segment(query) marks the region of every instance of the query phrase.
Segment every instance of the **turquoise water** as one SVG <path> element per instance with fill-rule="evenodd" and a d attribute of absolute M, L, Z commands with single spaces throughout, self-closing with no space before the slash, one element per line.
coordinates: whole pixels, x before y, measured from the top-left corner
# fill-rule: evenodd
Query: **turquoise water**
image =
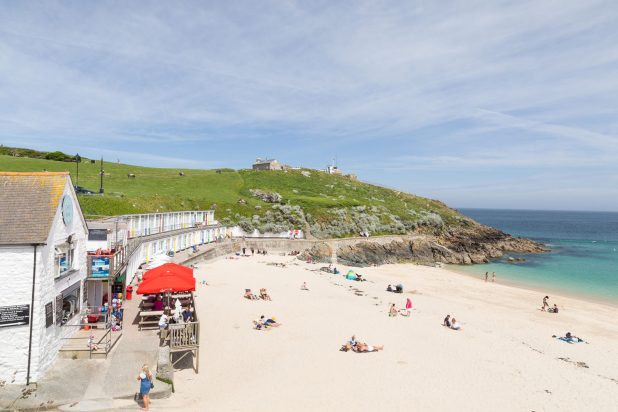
<path fill-rule="evenodd" d="M 547 244 L 551 249 L 550 253 L 534 255 L 510 254 L 488 264 L 465 266 L 455 266 L 456 270 L 482 277 L 486 271 L 496 272 L 496 280 L 545 291 L 561 293 L 618 304 L 618 213 L 608 212 L 578 212 L 476 209 L 460 209 L 461 212 L 477 221 L 497 228 L 514 235 L 527 237 Z M 505 261 L 508 256 L 525 258 L 526 262 L 513 264 Z"/>

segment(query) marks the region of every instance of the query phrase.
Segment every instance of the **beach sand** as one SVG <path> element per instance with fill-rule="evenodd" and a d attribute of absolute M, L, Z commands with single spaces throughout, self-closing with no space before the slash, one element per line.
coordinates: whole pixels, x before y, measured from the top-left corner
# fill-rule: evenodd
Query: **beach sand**
<path fill-rule="evenodd" d="M 618 310 L 614 307 L 551 295 L 550 302 L 558 304 L 562 312 L 555 314 L 539 311 L 543 294 L 457 274 L 444 269 L 412 265 L 389 265 L 358 270 L 370 281 L 356 282 L 319 271 L 320 264 L 307 264 L 288 256 L 256 256 L 233 259 L 224 258 L 200 264 L 196 272 L 197 281 L 206 280 L 210 285 L 198 285 L 196 304 L 201 324 L 200 372 L 196 375 L 190 368 L 175 373 L 175 393 L 172 398 L 152 401 L 152 410 L 271 411 L 397 411 L 401 410 L 478 411 L 618 411 Z M 365 354 L 338 351 L 353 334 L 369 344 L 385 344 L 385 351 Z M 254 331 L 252 321 L 262 315 L 276 316 L 283 326 L 266 331 Z M 388 308 L 390 301 L 402 308 L 409 296 L 415 308 L 410 317 L 388 317 Z M 267 288 L 274 301 L 251 301 L 241 298 L 246 287 L 258 292 L 261 287 Z M 587 340 L 591 344 L 569 344 L 556 339 L 551 335 L 563 335 L 568 331 Z M 454 331 L 441 326 L 445 314 L 452 314 L 462 325 L 462 331 Z M 395 294 L 384 291 L 388 284 L 404 283 L 405 294 Z M 268 265 L 273 262 L 286 262 L 285 268 Z M 305 280 L 310 291 L 299 290 Z"/>

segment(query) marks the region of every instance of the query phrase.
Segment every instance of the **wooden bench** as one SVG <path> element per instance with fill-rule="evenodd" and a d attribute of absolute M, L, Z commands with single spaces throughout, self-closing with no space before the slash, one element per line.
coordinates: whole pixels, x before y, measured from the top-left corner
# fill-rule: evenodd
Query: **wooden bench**
<path fill-rule="evenodd" d="M 143 326 L 147 326 L 154 325 L 158 326 L 160 316 L 165 312 L 161 311 L 140 311 L 139 315 L 140 317 L 139 325 L 138 326 L 138 330 L 142 330 Z M 156 318 L 155 320 L 149 319 L 151 320 L 145 320 L 153 317 L 157 317 Z"/>

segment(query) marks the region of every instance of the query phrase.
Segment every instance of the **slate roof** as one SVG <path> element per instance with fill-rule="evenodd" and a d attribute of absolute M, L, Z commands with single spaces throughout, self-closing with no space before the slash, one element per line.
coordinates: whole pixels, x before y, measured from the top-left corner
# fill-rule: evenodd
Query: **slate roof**
<path fill-rule="evenodd" d="M 68 176 L 68 172 L 24 172 L 0 172 L 0 245 L 31 244 L 41 244 L 46 243 L 57 209 L 65 187 Z"/>

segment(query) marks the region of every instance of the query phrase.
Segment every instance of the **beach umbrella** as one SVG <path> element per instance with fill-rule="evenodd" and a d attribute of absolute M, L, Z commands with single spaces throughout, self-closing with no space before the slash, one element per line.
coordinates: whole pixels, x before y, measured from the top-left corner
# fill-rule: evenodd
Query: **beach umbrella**
<path fill-rule="evenodd" d="M 193 278 L 193 269 L 189 267 L 184 266 L 173 263 L 166 263 L 162 265 L 146 271 L 141 279 L 146 280 L 160 276 L 164 274 L 170 274 L 176 276 Z"/>
<path fill-rule="evenodd" d="M 165 293 L 180 292 L 195 291 L 195 287 L 196 283 L 195 278 L 191 276 L 181 275 L 180 276 L 171 272 L 167 272 L 157 276 L 151 277 L 142 281 L 138 287 L 137 292 L 139 294 L 150 294 Z"/>

